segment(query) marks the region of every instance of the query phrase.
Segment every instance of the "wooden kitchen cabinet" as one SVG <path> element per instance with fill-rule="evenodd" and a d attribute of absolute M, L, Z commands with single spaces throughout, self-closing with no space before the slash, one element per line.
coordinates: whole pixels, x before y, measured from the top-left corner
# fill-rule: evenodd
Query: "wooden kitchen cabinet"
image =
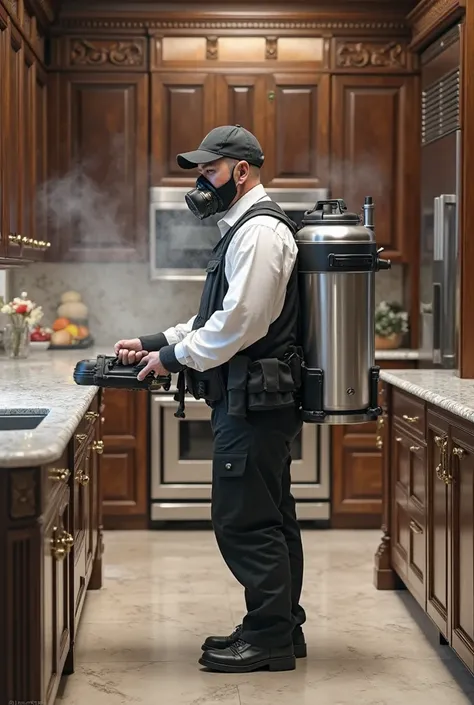
<path fill-rule="evenodd" d="M 375 558 L 375 584 L 380 589 L 394 589 L 405 585 L 433 621 L 445 643 L 449 643 L 470 670 L 474 673 L 474 523 L 472 510 L 474 499 L 474 425 L 399 389 L 388 385 L 388 422 L 390 437 L 386 450 L 384 470 L 384 488 L 383 539 Z"/>
<path fill-rule="evenodd" d="M 174 73 L 152 73 L 152 176 L 154 185 L 170 186 L 189 182 L 197 174 L 181 170 L 176 163 L 176 154 L 195 149 L 214 126 L 226 124 L 240 124 L 254 133 L 261 144 L 265 157 L 265 163 L 262 172 L 262 182 L 269 187 L 309 188 L 328 185 L 329 153 L 330 78 L 328 74 L 317 74 L 306 72 L 259 74 L 249 72 L 235 73 L 226 72 L 196 73 L 183 71 Z"/>
<path fill-rule="evenodd" d="M 204 137 L 215 125 L 215 76 L 202 72 L 181 72 L 179 73 L 153 73 L 151 80 L 151 149 L 152 159 L 151 166 L 152 182 L 154 186 L 169 186 L 178 185 L 186 178 L 189 182 L 191 172 L 180 169 L 176 161 L 176 154 L 196 149 Z M 198 173 L 192 172 L 195 179 Z"/>
<path fill-rule="evenodd" d="M 55 202 L 54 249 L 52 256 L 55 260 L 88 262 L 127 261 L 144 259 L 148 244 L 148 80 L 145 74 L 135 72 L 119 73 L 77 71 L 70 73 L 53 74 L 50 78 L 50 104 L 49 148 L 51 152 L 52 168 L 62 177 L 50 191 L 50 198 Z M 61 202 L 70 197 L 69 208 L 61 209 Z"/>
<path fill-rule="evenodd" d="M 100 458 L 102 488 L 101 499 L 105 529 L 142 529 L 148 527 L 148 502 L 149 498 L 148 485 L 148 437 L 149 395 L 144 392 L 132 392 L 125 390 L 103 389 L 103 403 L 104 401 L 102 436 L 104 446 Z"/>
<path fill-rule="evenodd" d="M 8 4 L 8 8 L 0 3 L 0 177 L 0 260 L 6 265 L 43 259 L 50 246 L 44 231 L 37 223 L 45 218 L 41 215 L 39 189 L 46 177 L 46 142 L 41 132 L 41 119 L 38 114 L 42 115 L 45 125 L 44 98 L 46 87 L 46 78 L 37 49 L 29 37 L 25 39 L 24 28 L 19 28 L 7 11 L 12 11 L 18 4 Z M 43 92 L 39 95 L 37 89 L 38 84 L 43 86 Z M 43 104 L 38 105 L 39 98 Z"/>
<path fill-rule="evenodd" d="M 344 198 L 349 210 L 359 212 L 366 196 L 371 194 L 376 205 L 375 218 L 377 245 L 386 249 L 383 255 L 395 261 L 408 262 L 418 231 L 417 199 L 413 196 L 418 192 L 419 116 L 419 85 L 417 76 L 336 75 L 332 79 L 331 127 L 332 193 Z"/>
<path fill-rule="evenodd" d="M 0 692 L 11 702 L 40 702 L 46 705 L 54 705 L 61 677 L 74 671 L 76 636 L 86 591 L 100 588 L 102 584 L 102 528 L 99 467 L 96 449 L 101 447 L 99 412 L 100 398 L 96 395 L 63 454 L 57 461 L 41 467 L 3 468 L 0 474 L 0 558 L 3 569 L 0 574 L 0 601 L 6 623 L 0 634 L 0 650 L 4 657 L 0 661 Z"/>
<path fill-rule="evenodd" d="M 332 482 L 331 505 L 331 527 L 336 528 L 380 528 L 382 513 L 382 488 L 383 454 L 387 426 L 385 392 L 384 384 L 379 384 L 379 400 L 384 412 L 377 422 L 332 427 Z M 381 368 L 415 368 L 417 363 L 413 361 L 391 361 L 376 361 Z"/>

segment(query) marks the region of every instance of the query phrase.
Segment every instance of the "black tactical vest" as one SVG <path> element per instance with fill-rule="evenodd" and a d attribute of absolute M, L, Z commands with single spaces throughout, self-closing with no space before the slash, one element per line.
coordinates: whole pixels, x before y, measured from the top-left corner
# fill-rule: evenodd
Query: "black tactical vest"
<path fill-rule="evenodd" d="M 176 398 L 182 403 L 184 385 L 195 398 L 204 398 L 211 406 L 218 402 L 227 394 L 228 400 L 228 414 L 245 415 L 247 410 L 263 410 L 295 404 L 295 395 L 300 385 L 300 365 L 302 354 L 299 345 L 299 297 L 297 265 L 295 264 L 287 286 L 284 304 L 281 314 L 270 326 L 266 335 L 234 356 L 229 362 L 204 372 L 198 372 L 189 368 L 184 371 L 186 385 L 182 379 L 177 382 L 181 391 Z M 220 240 L 214 248 L 206 270 L 207 275 L 201 298 L 199 310 L 193 324 L 194 330 L 203 326 L 216 310 L 223 310 L 223 301 L 228 289 L 228 284 L 225 272 L 225 256 L 235 234 L 242 225 L 257 216 L 265 215 L 273 217 L 286 224 L 294 235 L 297 229 L 295 224 L 274 201 L 261 201 L 251 206 Z"/>

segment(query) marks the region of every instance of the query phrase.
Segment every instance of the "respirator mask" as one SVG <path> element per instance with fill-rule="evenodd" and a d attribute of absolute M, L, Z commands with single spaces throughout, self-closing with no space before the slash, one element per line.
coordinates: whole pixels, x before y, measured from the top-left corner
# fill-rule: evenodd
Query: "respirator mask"
<path fill-rule="evenodd" d="M 217 213 L 220 213 L 228 210 L 237 193 L 237 186 L 234 181 L 234 168 L 228 181 L 218 188 L 214 187 L 204 176 L 200 175 L 196 182 L 196 187 L 185 195 L 185 200 L 188 207 L 193 214 L 201 220 Z"/>

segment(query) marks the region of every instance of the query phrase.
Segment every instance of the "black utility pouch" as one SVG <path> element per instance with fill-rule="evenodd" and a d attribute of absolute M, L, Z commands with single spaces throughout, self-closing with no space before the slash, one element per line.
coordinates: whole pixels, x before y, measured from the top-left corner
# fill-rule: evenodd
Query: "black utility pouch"
<path fill-rule="evenodd" d="M 295 393 L 297 389 L 294 381 L 290 364 L 276 358 L 257 360 L 249 366 L 247 389 L 247 407 L 249 411 L 264 411 L 291 406 L 295 404 Z"/>
<path fill-rule="evenodd" d="M 204 399 L 209 402 L 215 403 L 220 401 L 224 395 L 224 387 L 221 370 L 217 368 L 202 372 L 198 372 L 188 368 L 186 371 L 186 387 L 190 394 L 196 399 Z"/>

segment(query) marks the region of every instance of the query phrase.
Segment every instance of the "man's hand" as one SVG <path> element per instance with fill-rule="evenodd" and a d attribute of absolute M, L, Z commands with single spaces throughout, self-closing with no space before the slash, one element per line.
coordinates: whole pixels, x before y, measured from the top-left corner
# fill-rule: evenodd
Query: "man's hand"
<path fill-rule="evenodd" d="M 146 366 L 139 373 L 137 377 L 138 380 L 141 381 L 152 371 L 156 376 L 166 376 L 170 373 L 163 366 L 160 359 L 159 355 L 159 351 L 153 351 L 155 352 L 147 353 L 141 360 L 142 363 L 146 363 Z"/>
<path fill-rule="evenodd" d="M 122 364 L 135 364 L 141 361 L 148 353 L 142 349 L 142 345 L 139 338 L 127 339 L 119 340 L 114 346 L 114 352 L 118 357 Z"/>

